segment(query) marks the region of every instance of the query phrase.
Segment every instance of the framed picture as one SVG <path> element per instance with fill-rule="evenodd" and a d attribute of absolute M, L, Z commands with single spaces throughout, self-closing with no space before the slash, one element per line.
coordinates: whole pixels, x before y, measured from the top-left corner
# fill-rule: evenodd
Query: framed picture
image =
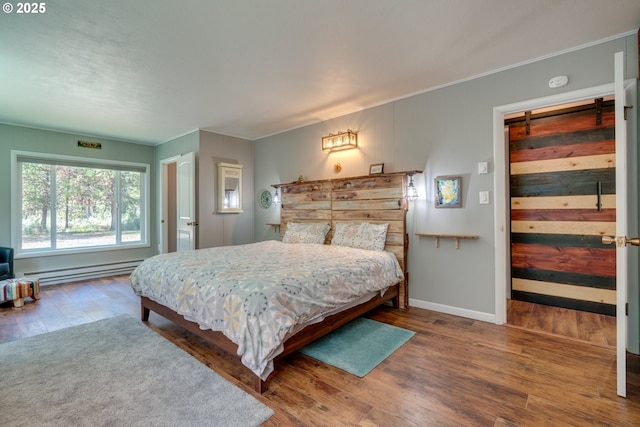
<path fill-rule="evenodd" d="M 457 208 L 461 207 L 461 176 L 441 176 L 435 178 L 435 208 Z"/>
<path fill-rule="evenodd" d="M 370 175 L 377 174 L 382 174 L 383 172 L 384 167 L 384 163 L 380 163 L 378 164 L 374 164 L 370 165 L 370 169 L 369 173 Z"/>

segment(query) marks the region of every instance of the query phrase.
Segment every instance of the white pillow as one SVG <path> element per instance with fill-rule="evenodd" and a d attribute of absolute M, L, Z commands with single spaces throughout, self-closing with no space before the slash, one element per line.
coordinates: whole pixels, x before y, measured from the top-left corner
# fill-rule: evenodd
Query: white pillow
<path fill-rule="evenodd" d="M 384 250 L 388 228 L 388 223 L 381 224 L 361 223 L 336 223 L 334 234 L 332 240 L 332 245 L 345 246 L 356 248 L 380 251 Z"/>
<path fill-rule="evenodd" d="M 283 243 L 316 243 L 323 244 L 330 227 L 327 223 L 305 223 L 287 222 L 287 229 L 283 237 Z"/>

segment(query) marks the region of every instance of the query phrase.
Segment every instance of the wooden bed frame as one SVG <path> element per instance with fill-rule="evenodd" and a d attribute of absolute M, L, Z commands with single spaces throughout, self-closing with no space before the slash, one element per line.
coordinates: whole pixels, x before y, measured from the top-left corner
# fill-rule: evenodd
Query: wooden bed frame
<path fill-rule="evenodd" d="M 273 185 L 282 191 L 282 203 L 280 229 L 281 236 L 285 234 L 287 222 L 330 222 L 333 231 L 336 222 L 345 221 L 357 222 L 390 223 L 384 249 L 395 254 L 405 274 L 405 280 L 389 288 L 383 296 L 378 295 L 364 303 L 330 316 L 321 322 L 307 326 L 284 342 L 284 351 L 274 359 L 274 363 L 306 345 L 382 304 L 392 303 L 395 308 L 405 308 L 408 302 L 406 260 L 408 241 L 406 230 L 406 214 L 407 206 L 405 195 L 407 177 L 420 171 L 392 173 L 351 178 Z M 237 346 L 219 331 L 202 330 L 197 323 L 189 321 L 172 310 L 144 296 L 141 299 L 141 321 L 148 321 L 150 312 L 153 311 L 204 339 L 216 347 L 240 359 L 237 353 Z M 266 390 L 266 383 L 275 374 L 275 370 L 266 381 L 254 374 L 254 390 L 260 394 Z M 331 230 L 325 243 L 330 243 L 332 235 Z"/>

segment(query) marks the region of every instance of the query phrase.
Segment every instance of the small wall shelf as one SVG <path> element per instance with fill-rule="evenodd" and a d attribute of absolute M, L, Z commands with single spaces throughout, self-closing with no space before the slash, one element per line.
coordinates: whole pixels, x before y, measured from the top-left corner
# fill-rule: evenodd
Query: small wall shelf
<path fill-rule="evenodd" d="M 268 223 L 265 225 L 272 226 L 274 230 L 274 232 L 279 232 L 280 230 L 280 223 Z"/>
<path fill-rule="evenodd" d="M 427 237 L 433 237 L 435 246 L 437 249 L 439 246 L 439 242 L 440 238 L 449 238 L 454 239 L 456 249 L 459 249 L 459 239 L 479 239 L 479 235 L 470 235 L 448 234 L 424 233 L 414 233 L 418 236 Z"/>

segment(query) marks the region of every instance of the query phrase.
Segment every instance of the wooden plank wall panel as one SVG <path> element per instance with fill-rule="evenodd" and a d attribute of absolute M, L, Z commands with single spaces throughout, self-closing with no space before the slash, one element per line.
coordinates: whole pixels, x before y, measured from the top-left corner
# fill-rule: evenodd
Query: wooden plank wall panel
<path fill-rule="evenodd" d="M 613 168 L 615 167 L 615 153 L 610 154 L 604 154 L 569 158 L 511 163 L 511 174 L 515 175 L 541 173 L 558 172 L 577 170 L 587 170 Z"/>
<path fill-rule="evenodd" d="M 575 234 L 595 235 L 599 236 L 615 234 L 615 223 L 607 222 L 582 221 L 584 222 L 573 221 L 511 221 L 512 233 L 533 233 L 556 234 L 560 233 Z"/>
<path fill-rule="evenodd" d="M 286 225 L 288 221 L 305 222 L 326 222 L 332 226 L 325 242 L 329 245 L 337 222 L 364 222 L 389 224 L 385 245 L 385 249 L 395 255 L 407 277 L 406 258 L 408 241 L 406 231 L 406 202 L 404 198 L 404 190 L 406 183 L 405 173 L 398 173 L 297 183 L 279 185 L 282 193 L 281 223 L 280 228 L 282 237 L 286 230 Z M 408 294 L 406 289 L 407 279 L 400 289 L 400 305 L 404 308 L 408 303 Z"/>
<path fill-rule="evenodd" d="M 540 209 L 518 210 L 512 210 L 512 215 L 511 219 L 515 221 L 600 221 L 615 222 L 615 209 L 603 209 L 599 212 L 592 209 Z"/>
<path fill-rule="evenodd" d="M 519 197 L 511 197 L 511 205 L 512 209 L 516 209 L 531 210 L 537 208 L 548 210 L 551 209 L 594 209 L 594 203 L 593 194 L 583 196 L 563 196 L 562 198 L 554 197 L 537 197 L 533 198 Z M 615 209 L 616 205 L 615 194 L 610 195 L 604 194 L 601 199 L 602 209 Z"/>
<path fill-rule="evenodd" d="M 600 249 L 576 247 L 558 245 L 524 244 L 512 243 L 511 249 L 512 253 L 512 267 L 526 269 L 547 270 L 566 273 L 585 272 L 595 276 L 615 277 L 616 269 L 615 260 L 610 249 Z"/>
<path fill-rule="evenodd" d="M 530 138 L 523 134 L 523 127 L 514 129 L 510 143 L 510 162 L 518 162 L 536 160 L 543 158 L 547 159 L 572 157 L 596 154 L 603 154 L 615 152 L 615 130 L 612 123 L 607 127 L 577 131 L 561 135 L 557 134 Z M 540 126 L 532 125 L 533 132 L 540 130 Z M 593 125 L 593 115 L 588 122 Z"/>
<path fill-rule="evenodd" d="M 512 175 L 510 179 L 512 191 L 512 196 L 521 197 L 554 196 L 585 195 L 596 195 L 597 183 L 600 180 L 602 188 L 602 194 L 615 194 L 615 168 L 609 168 L 607 169 L 581 170 L 575 171 L 562 171 L 546 173 L 536 173 L 516 175 Z M 593 199 L 593 206 L 595 206 L 595 199 Z M 571 182 L 571 186 L 566 185 Z"/>
<path fill-rule="evenodd" d="M 404 208 L 404 180 L 402 175 L 376 175 L 351 179 L 332 180 L 332 231 L 337 222 L 356 222 L 389 223 L 385 249 L 397 253 L 401 253 L 400 257 L 396 256 L 404 271 L 405 267 L 404 243 L 405 239 L 405 222 L 406 212 Z M 372 218 L 372 212 L 377 212 L 379 216 L 386 215 L 385 219 Z"/>
<path fill-rule="evenodd" d="M 331 217 L 331 186 L 328 182 L 316 181 L 316 182 L 284 184 L 280 186 L 282 201 L 280 234 L 281 232 L 281 239 L 286 231 L 288 222 L 324 222 L 330 225 Z"/>
<path fill-rule="evenodd" d="M 596 124 L 595 106 L 591 111 L 565 111 L 530 120 L 528 135 L 526 122 L 510 124 L 510 147 L 512 298 L 533 302 L 615 315 L 615 276 L 616 272 L 615 247 L 602 245 L 601 235 L 615 234 L 615 143 L 613 102 L 603 104 L 601 124 Z M 598 181 L 602 192 L 601 210 L 596 209 Z"/>
<path fill-rule="evenodd" d="M 537 137 L 551 136 L 551 139 L 555 139 L 557 134 L 561 134 L 566 133 L 566 120 L 570 114 L 563 114 L 550 117 L 546 117 L 541 119 L 534 119 L 530 126 L 530 135 L 534 135 Z M 564 140 L 582 140 L 580 131 L 591 132 L 594 128 L 594 112 L 589 112 L 585 113 L 576 113 L 571 116 L 572 121 L 571 128 L 572 133 L 579 132 L 575 137 L 567 136 Z M 600 128 L 615 127 L 615 116 L 613 102 L 607 102 L 603 107 L 603 113 Z M 512 128 L 510 141 L 519 141 L 529 137 L 526 133 L 526 126 L 522 124 L 518 124 Z M 529 145 L 531 141 L 522 141 L 519 143 Z"/>

